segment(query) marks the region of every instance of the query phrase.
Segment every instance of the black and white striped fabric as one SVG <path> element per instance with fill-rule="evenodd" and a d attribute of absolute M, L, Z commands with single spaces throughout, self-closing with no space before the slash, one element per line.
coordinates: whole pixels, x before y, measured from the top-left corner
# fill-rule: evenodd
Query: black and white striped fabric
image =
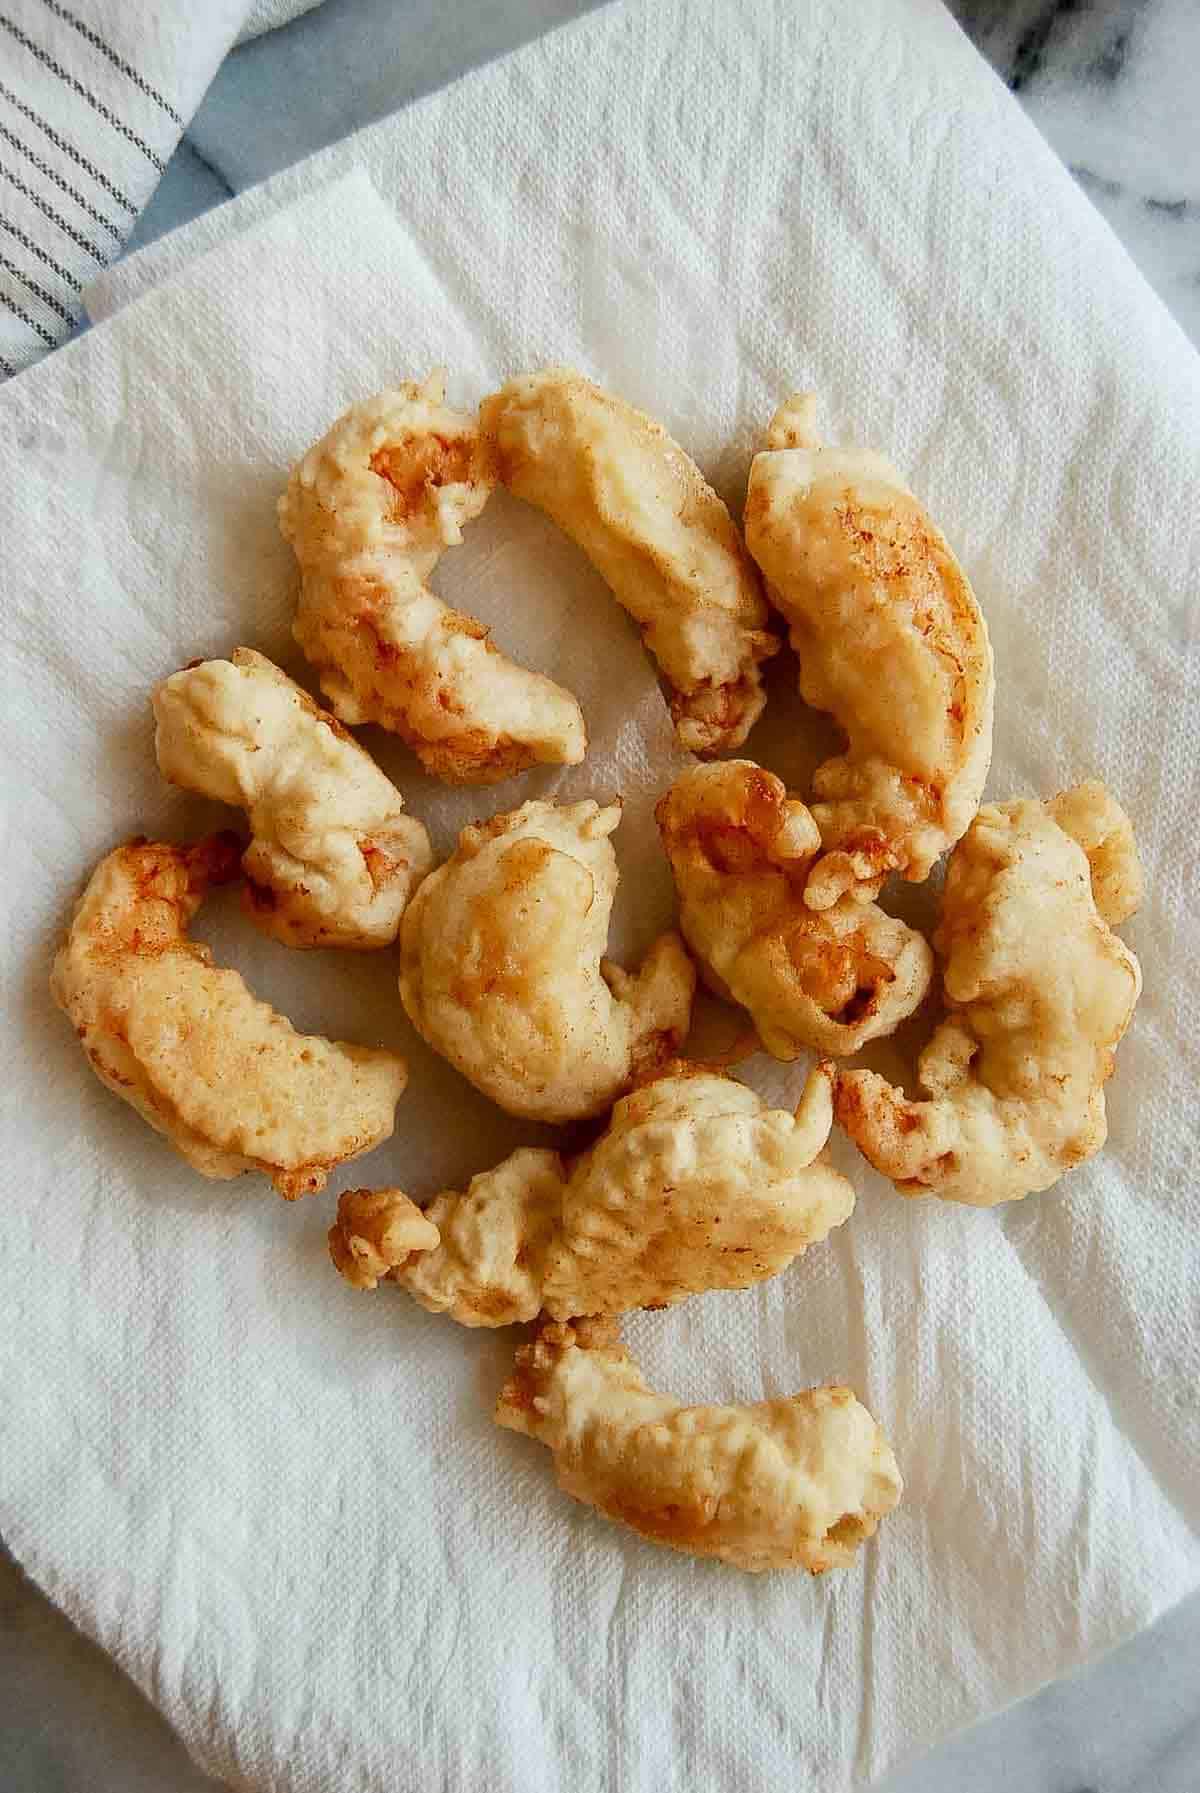
<path fill-rule="evenodd" d="M 79 315 L 81 290 L 119 252 L 213 74 L 253 8 L 251 0 L 41 0 L 0 0 L 0 377 L 7 377 L 52 348 L 72 329 Z"/>

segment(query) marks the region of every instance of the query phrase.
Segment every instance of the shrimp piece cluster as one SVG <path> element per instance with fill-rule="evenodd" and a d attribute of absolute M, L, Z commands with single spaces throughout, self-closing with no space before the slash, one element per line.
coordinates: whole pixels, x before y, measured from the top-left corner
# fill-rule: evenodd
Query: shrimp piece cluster
<path fill-rule="evenodd" d="M 1048 1188 L 1103 1146 L 1107 1131 L 1103 1086 L 1114 1068 L 1114 1052 L 1131 1018 L 1141 985 L 1138 961 L 1104 919 L 1124 919 L 1142 886 L 1129 820 L 1100 785 L 1088 783 L 1046 803 L 1027 798 L 983 808 L 950 859 L 935 946 L 942 961 L 947 1014 L 918 1061 L 918 1079 L 926 1098 L 912 1102 L 880 1076 L 865 1070 L 843 1071 L 837 1083 L 836 1117 L 870 1162 L 908 1196 L 934 1195 L 980 1207 L 1013 1200 Z"/>
<path fill-rule="evenodd" d="M 473 419 L 445 406 L 443 376 L 433 373 L 421 384 L 409 382 L 351 407 L 294 468 L 279 507 L 280 529 L 295 551 L 303 579 L 294 631 L 340 721 L 351 724 L 375 722 L 403 737 L 432 774 L 453 783 L 493 783 L 537 763 L 574 764 L 582 760 L 587 742 L 582 714 L 572 693 L 499 654 L 479 621 L 447 606 L 426 583 L 445 547 L 461 542 L 463 526 L 481 512 L 495 484 L 491 454 Z"/>
<path fill-rule="evenodd" d="M 777 650 L 759 580 L 727 508 L 680 446 L 651 418 L 569 369 L 553 367 L 515 379 L 481 406 L 481 427 L 494 455 L 499 477 L 516 495 L 543 510 L 576 542 L 635 621 L 666 682 L 680 746 L 703 754 L 733 748 L 742 743 L 765 703 L 759 664 Z"/>
<path fill-rule="evenodd" d="M 717 1558 L 749 1572 L 802 1568 L 815 1574 L 850 1563 L 855 1551 L 899 1501 L 903 1484 L 891 1448 L 876 1422 L 848 1388 L 831 1386 L 747 1405 L 684 1406 L 672 1396 L 652 1392 L 621 1342 L 615 1320 L 586 1319 L 572 1325 L 546 1322 L 517 1353 L 514 1374 L 501 1393 L 495 1413 L 497 1424 L 540 1441 L 552 1452 L 558 1483 L 568 1495 L 645 1537 L 691 1555 Z"/>
<path fill-rule="evenodd" d="M 871 1039 L 889 1034 L 922 1002 L 932 974 L 932 955 L 924 936 L 870 902 L 843 895 L 832 907 L 813 911 L 804 900 L 805 886 L 822 844 L 813 816 L 802 802 L 788 797 L 782 781 L 746 759 L 696 767 L 682 774 L 657 807 L 658 824 L 679 894 L 681 931 L 715 993 L 747 1008 L 767 1052 L 790 1061 L 806 1049 L 837 1055 L 851 1054 Z"/>
<path fill-rule="evenodd" d="M 970 586 L 943 536 L 889 463 L 878 455 L 823 447 L 814 429 L 815 399 L 811 394 L 789 398 L 771 423 L 766 448 L 752 463 L 745 515 L 746 538 L 800 659 L 800 690 L 807 703 L 831 714 L 848 739 L 845 753 L 822 764 L 815 775 L 812 811 L 825 851 L 810 871 L 805 900 L 813 908 L 831 908 L 847 891 L 873 897 L 890 871 L 921 882 L 941 854 L 960 838 L 978 808 L 991 756 L 994 678 L 986 626 Z"/>
<path fill-rule="evenodd" d="M 407 1082 L 405 1061 L 393 1053 L 300 1034 L 268 1004 L 254 997 L 237 971 L 215 966 L 208 948 L 188 938 L 187 927 L 210 886 L 236 877 L 241 843 L 232 835 L 218 835 L 188 848 L 136 841 L 109 853 L 92 874 L 53 965 L 51 988 L 100 1080 L 129 1104 L 195 1168 L 210 1178 L 231 1178 L 246 1170 L 261 1171 L 288 1200 L 323 1187 L 332 1168 L 373 1148 L 393 1131 L 395 1105 Z"/>
<path fill-rule="evenodd" d="M 160 685 L 153 696 L 158 764 L 170 783 L 247 810 L 253 837 L 242 861 L 245 909 L 263 931 L 291 946 L 373 948 L 391 944 L 414 886 L 433 864 L 428 835 L 421 823 L 403 814 L 403 797 L 348 732 L 266 657 L 239 647 L 228 660 L 209 660 L 179 671 Z"/>
<path fill-rule="evenodd" d="M 824 1150 L 832 1124 L 831 1078 L 819 1069 L 811 1074 L 796 1115 L 768 1108 L 752 1090 L 719 1073 L 680 1063 L 616 1104 L 606 1132 L 568 1168 L 556 1152 L 526 1148 L 473 1179 L 466 1193 L 443 1192 L 424 1211 L 435 1237 L 430 1244 L 411 1243 L 412 1203 L 400 1192 L 356 1191 L 342 1197 L 329 1241 L 334 1263 L 357 1286 L 371 1286 L 386 1273 L 423 1306 L 472 1327 L 492 1327 L 533 1320 L 541 1310 L 558 1319 L 673 1305 L 708 1289 L 742 1289 L 776 1274 L 851 1214 L 854 1189 L 828 1162 Z"/>
<path fill-rule="evenodd" d="M 603 957 L 619 871 L 609 837 L 620 821 L 620 805 L 601 808 L 592 800 L 560 807 L 538 800 L 463 830 L 455 853 L 422 882 L 402 922 L 400 990 L 405 1009 L 420 1034 L 479 1089 L 512 1115 L 558 1123 L 601 1113 L 640 1074 L 673 1056 L 688 1028 L 696 975 L 679 936 L 669 932 L 654 943 L 637 975 L 628 974 Z"/>

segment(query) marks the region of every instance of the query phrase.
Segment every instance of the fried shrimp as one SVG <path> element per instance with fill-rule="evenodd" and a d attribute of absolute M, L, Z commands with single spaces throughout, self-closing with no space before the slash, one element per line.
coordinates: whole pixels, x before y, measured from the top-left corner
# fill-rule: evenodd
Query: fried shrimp
<path fill-rule="evenodd" d="M 878 1425 L 849 1388 L 830 1386 L 748 1405 L 687 1406 L 648 1389 L 611 1319 L 585 1319 L 571 1325 L 543 1322 L 533 1340 L 518 1350 L 514 1372 L 494 1410 L 497 1424 L 540 1441 L 552 1451 L 558 1484 L 568 1495 L 654 1542 L 697 1556 L 714 1557 L 750 1572 L 801 1567 L 815 1574 L 851 1563 L 856 1549 L 899 1502 L 903 1485 L 892 1450 Z"/>
<path fill-rule="evenodd" d="M 855 1205 L 852 1186 L 827 1163 L 824 1150 L 833 1120 L 829 1072 L 811 1072 L 797 1113 L 769 1109 L 751 1089 L 702 1067 L 679 1064 L 617 1103 L 607 1130 L 568 1170 L 555 1152 L 527 1148 L 473 1179 L 466 1193 L 441 1193 L 424 1215 L 436 1231 L 432 1246 L 412 1245 L 403 1223 L 415 1210 L 399 1190 L 372 1209 L 371 1224 L 397 1230 L 370 1258 L 371 1284 L 386 1272 L 430 1311 L 445 1312 L 463 1325 L 492 1327 L 533 1319 L 543 1309 L 555 1319 L 667 1306 L 709 1289 L 742 1289 L 774 1275 L 847 1218 Z M 342 1198 L 329 1241 L 334 1262 L 348 1279 L 363 1287 L 361 1191 Z"/>
<path fill-rule="evenodd" d="M 592 800 L 561 807 L 537 800 L 462 830 L 456 852 L 420 885 L 403 921 L 400 990 L 406 1012 L 426 1041 L 503 1109 L 525 1118 L 559 1123 L 600 1113 L 640 1074 L 674 1055 L 689 1023 L 696 974 L 678 935 L 666 933 L 653 944 L 636 976 L 603 958 L 619 871 L 609 836 L 621 820 L 619 803 L 602 809 Z"/>
<path fill-rule="evenodd" d="M 795 1059 L 804 1048 L 837 1055 L 851 1054 L 871 1039 L 889 1034 L 922 1002 L 932 974 L 932 955 L 924 936 L 870 902 L 843 895 L 831 908 L 814 912 L 804 901 L 805 882 L 822 843 L 811 813 L 801 801 L 789 799 L 782 781 L 747 759 L 697 767 L 683 773 L 657 806 L 657 819 L 680 899 L 680 928 L 713 992 L 748 1009 L 765 1049 L 781 1060 Z"/>
<path fill-rule="evenodd" d="M 201 1174 L 224 1180 L 247 1170 L 261 1171 L 288 1200 L 321 1189 L 334 1166 L 370 1150 L 393 1131 L 394 1107 L 407 1082 L 404 1060 L 389 1052 L 299 1034 L 284 1017 L 253 996 L 237 972 L 215 966 L 208 948 L 187 938 L 187 927 L 210 885 L 236 877 L 240 846 L 235 836 L 217 835 L 188 848 L 135 841 L 110 853 L 94 870 L 51 971 L 51 993 L 69 1018 L 99 1079 L 138 1111 Z"/>
<path fill-rule="evenodd" d="M 237 648 L 229 660 L 207 660 L 176 673 L 160 685 L 153 696 L 158 764 L 165 778 L 175 784 L 248 811 L 253 838 L 243 858 L 244 904 L 253 921 L 265 932 L 293 947 L 381 948 L 394 940 L 412 890 L 433 863 L 428 837 L 421 823 L 403 814 L 403 798 L 359 744 L 271 661 L 247 648 Z"/>
<path fill-rule="evenodd" d="M 679 445 L 652 419 L 569 369 L 554 367 L 515 379 L 480 407 L 481 430 L 493 446 L 499 477 L 517 496 L 544 510 L 586 555 L 636 622 L 667 683 L 680 746 L 703 754 L 740 746 L 764 705 L 759 663 L 777 650 L 757 573 L 726 507 Z"/>
<path fill-rule="evenodd" d="M 950 859 L 935 945 L 942 962 L 947 1015 L 920 1056 L 917 1076 L 927 1099 L 910 1101 L 873 1071 L 853 1070 L 839 1074 L 836 1117 L 871 1163 L 908 1196 L 934 1195 L 980 1207 L 1013 1200 L 1047 1188 L 1103 1146 L 1107 1130 L 1103 1086 L 1114 1069 L 1114 1052 L 1130 1020 L 1142 984 L 1138 962 L 1099 913 L 1096 892 L 1120 915 L 1142 882 L 1128 819 L 1100 785 L 1079 786 L 1046 804 L 1027 798 L 983 808 Z M 1095 844 L 1092 866 L 1073 829 Z"/>
<path fill-rule="evenodd" d="M 800 661 L 800 689 L 805 701 L 830 714 L 847 736 L 847 751 L 817 769 L 812 810 L 825 849 L 809 876 L 805 900 L 815 909 L 829 908 L 847 891 L 873 898 L 889 871 L 921 882 L 940 855 L 963 835 L 978 805 L 990 762 L 994 680 L 986 626 L 966 577 L 928 514 L 883 457 L 822 446 L 814 430 L 816 400 L 811 394 L 790 398 L 771 423 L 766 448 L 752 463 L 745 516 L 746 540 L 786 621 Z"/>
<path fill-rule="evenodd" d="M 375 722 L 403 737 L 432 774 L 453 783 L 493 783 L 537 763 L 574 764 L 583 760 L 587 740 L 581 711 L 570 692 L 499 654 L 478 621 L 445 605 L 426 584 L 445 547 L 461 542 L 463 526 L 481 512 L 495 484 L 490 455 L 473 420 L 445 406 L 443 377 L 437 373 L 352 406 L 294 468 L 279 507 L 280 530 L 294 548 L 303 577 L 294 633 L 341 722 Z"/>

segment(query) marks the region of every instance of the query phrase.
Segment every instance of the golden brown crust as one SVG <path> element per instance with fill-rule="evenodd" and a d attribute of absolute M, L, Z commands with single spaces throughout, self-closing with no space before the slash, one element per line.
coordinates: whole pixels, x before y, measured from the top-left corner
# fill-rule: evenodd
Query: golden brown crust
<path fill-rule="evenodd" d="M 688 1407 L 650 1391 L 620 1341 L 615 1322 L 588 1320 L 568 1325 L 543 1322 L 531 1342 L 518 1349 L 513 1375 L 501 1394 L 495 1415 L 498 1424 L 543 1442 L 553 1454 L 558 1483 L 567 1494 L 655 1542 L 693 1555 L 715 1557 L 750 1572 L 802 1568 L 814 1574 L 845 1565 L 901 1497 L 902 1483 L 893 1454 L 878 1426 L 846 1387 L 815 1388 L 785 1399 L 746 1405 Z"/>
<path fill-rule="evenodd" d="M 820 847 L 820 836 L 808 808 L 788 795 L 780 779 L 749 761 L 738 759 L 684 772 L 657 806 L 658 824 L 680 898 L 680 928 L 715 993 L 748 1008 L 767 1051 L 788 1061 L 805 1049 L 845 1056 L 870 1040 L 890 1033 L 919 1005 L 929 984 L 933 956 L 921 935 L 873 904 L 844 895 L 832 907 L 815 912 L 805 902 L 805 888 Z"/>
<path fill-rule="evenodd" d="M 492 783 L 539 763 L 576 764 L 584 757 L 586 739 L 581 709 L 570 692 L 499 654 L 479 621 L 444 604 L 426 584 L 444 548 L 461 541 L 462 527 L 480 513 L 495 483 L 491 454 L 474 421 L 444 405 L 444 380 L 436 373 L 352 406 L 294 468 L 279 510 L 281 530 L 296 552 L 303 577 L 295 633 L 337 715 L 348 723 L 376 722 L 406 740 L 432 774 L 453 783 Z"/>
<path fill-rule="evenodd" d="M 228 1179 L 247 1169 L 261 1170 L 287 1199 L 320 1189 L 333 1167 L 370 1149 L 392 1132 L 394 1106 L 407 1081 L 404 1062 L 395 1054 L 298 1034 L 284 1017 L 253 996 L 237 972 L 215 966 L 208 948 L 188 939 L 187 928 L 208 887 L 235 876 L 242 843 L 225 833 L 185 848 L 138 840 L 109 854 L 93 872 L 53 966 L 50 990 L 72 1023 L 97 1077 L 135 1109 L 205 1176 Z"/>
<path fill-rule="evenodd" d="M 727 508 L 680 446 L 653 419 L 569 369 L 554 367 L 515 379 L 481 405 L 481 427 L 492 448 L 499 477 L 518 496 L 544 510 L 581 547 L 624 608 L 633 616 L 666 681 L 680 745 L 701 754 L 740 746 L 764 706 L 760 663 L 778 650 L 759 579 Z"/>
<path fill-rule="evenodd" d="M 872 1071 L 846 1071 L 837 1078 L 836 1117 L 870 1162 L 908 1196 L 934 1195 L 978 1206 L 1006 1202 L 1045 1189 L 1104 1145 L 1107 1128 L 1103 1087 L 1113 1070 L 1115 1049 L 1130 1021 L 1141 983 L 1138 961 L 1106 924 L 1094 898 L 1094 877 L 1113 902 L 1117 864 L 1123 901 L 1141 881 L 1127 820 L 1102 787 L 1078 787 L 1044 804 L 1027 798 L 984 807 L 951 856 L 934 945 L 942 962 L 947 1014 L 920 1057 L 917 1076 L 926 1099 L 912 1101 Z M 1121 841 L 1120 860 L 1101 852 L 1093 865 L 1057 817 L 1079 825 L 1102 812 L 1107 822 L 1098 839 Z"/>

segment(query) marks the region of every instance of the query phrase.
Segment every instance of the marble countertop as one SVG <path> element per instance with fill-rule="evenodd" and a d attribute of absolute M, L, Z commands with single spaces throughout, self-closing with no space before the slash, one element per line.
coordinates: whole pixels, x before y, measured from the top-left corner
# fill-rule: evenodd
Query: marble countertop
<path fill-rule="evenodd" d="M 1198 0 L 949 0 L 951 11 L 1013 91 L 1122 242 L 1140 269 L 1195 344 L 1200 344 L 1200 20 Z"/>
<path fill-rule="evenodd" d="M 1200 0 L 951 0 L 951 9 L 1060 154 L 1193 342 L 1200 337 Z M 493 0 L 484 8 L 465 0 L 396 4 L 396 0 L 328 0 L 289 30 L 287 46 L 264 39 L 235 53 L 216 80 L 134 236 L 143 243 L 296 158 L 586 9 L 595 0 Z M 879 1793 L 1196 1793 L 1200 1786 L 1200 1597 L 1194 1597 L 1106 1660 L 958 1737 L 884 1783 Z M 194 1769 L 166 1725 L 102 1652 L 85 1642 L 0 1552 L 0 1790 L 5 1793 L 191 1793 L 214 1785 Z M 342 110 L 251 130 L 260 57 L 287 52 L 312 67 L 323 33 L 358 13 L 394 31 L 397 54 L 384 79 L 371 57 L 340 57 Z"/>

